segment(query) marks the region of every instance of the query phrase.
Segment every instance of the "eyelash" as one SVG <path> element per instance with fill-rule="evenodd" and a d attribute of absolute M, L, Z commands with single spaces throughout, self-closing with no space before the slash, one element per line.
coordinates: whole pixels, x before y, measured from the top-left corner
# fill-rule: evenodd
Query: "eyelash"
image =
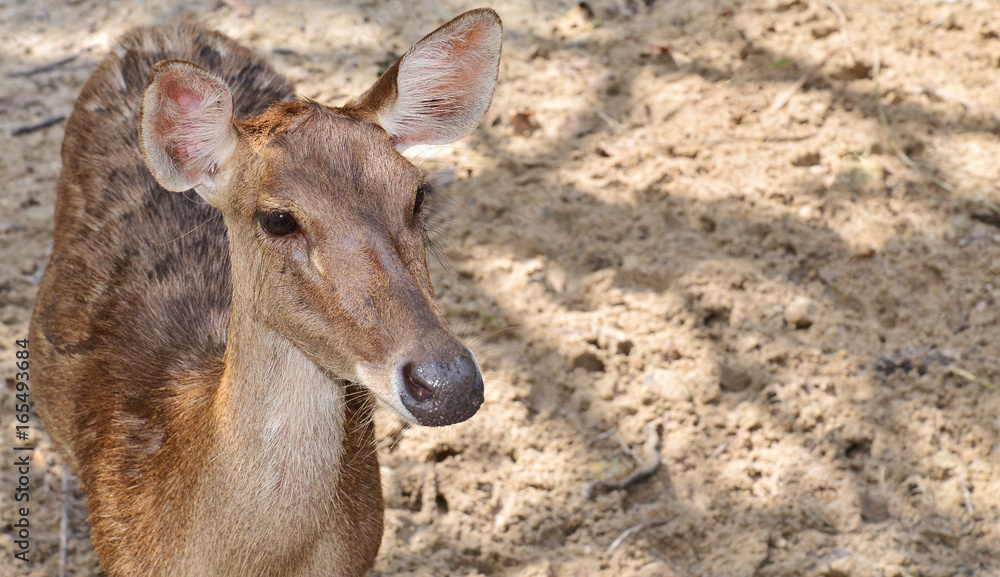
<path fill-rule="evenodd" d="M 432 186 L 425 182 L 417 186 L 412 211 L 414 216 L 417 216 L 420 212 L 426 196 L 433 192 Z"/>

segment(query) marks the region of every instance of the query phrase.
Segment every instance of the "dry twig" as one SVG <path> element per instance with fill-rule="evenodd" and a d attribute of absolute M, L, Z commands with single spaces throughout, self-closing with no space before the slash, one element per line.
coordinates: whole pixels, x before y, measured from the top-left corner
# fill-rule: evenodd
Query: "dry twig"
<path fill-rule="evenodd" d="M 80 54 L 76 54 L 67 57 L 55 62 L 23 71 L 9 74 L 8 77 L 27 77 L 53 70 L 61 66 L 73 61 L 78 58 Z"/>
<path fill-rule="evenodd" d="M 67 118 L 63 115 L 54 117 L 32 125 L 23 126 L 16 129 L 10 134 L 13 136 L 18 136 L 38 131 L 49 127 L 65 120 Z"/>
<path fill-rule="evenodd" d="M 887 135 L 890 145 L 902 163 L 939 187 L 956 196 L 962 196 L 957 189 L 945 181 L 926 171 L 917 163 L 907 155 L 897 143 L 889 125 L 887 114 L 881 95 L 881 90 L 879 80 L 881 60 L 880 53 L 876 51 L 874 59 L 872 75 L 875 86 L 875 93 L 877 110 L 879 121 Z"/>
<path fill-rule="evenodd" d="M 846 17 L 843 12 L 837 4 L 831 1 L 826 4 L 829 9 L 837 16 L 839 24 L 839 30 L 842 38 L 842 42 L 841 46 L 833 48 L 826 53 L 819 63 L 810 68 L 787 90 L 783 93 L 773 102 L 769 108 L 769 112 L 774 112 L 783 108 L 794 95 L 835 55 L 844 49 L 850 53 L 850 39 L 846 29 Z"/>
<path fill-rule="evenodd" d="M 654 474 L 662 464 L 657 446 L 659 441 L 658 427 L 652 426 L 644 445 L 644 450 L 649 460 L 648 464 L 636 469 L 625 478 L 617 482 L 601 481 L 593 481 L 587 484 L 583 494 L 586 500 L 591 500 L 599 494 L 610 491 L 625 489 L 632 485 L 648 478 Z"/>
<path fill-rule="evenodd" d="M 827 52 L 820 62 L 810 68 L 787 90 L 774 101 L 769 108 L 769 112 L 774 112 L 784 107 L 792 97 L 837 53 L 844 50 L 845 46 L 838 46 Z"/>
<path fill-rule="evenodd" d="M 1000 212 L 994 208 L 989 212 L 974 212 L 970 215 L 973 220 L 976 220 L 993 226 L 1000 227 Z"/>
<path fill-rule="evenodd" d="M 851 42 L 847 30 L 847 23 L 845 14 L 839 6 L 834 2 L 830 1 L 825 5 L 837 16 L 840 27 L 840 32 L 843 44 L 845 48 L 849 49 Z"/>
<path fill-rule="evenodd" d="M 608 555 L 612 554 L 626 539 L 646 526 L 646 523 L 640 523 L 627 529 L 616 538 L 611 544 L 604 554 Z"/>
<path fill-rule="evenodd" d="M 646 528 L 657 527 L 665 524 L 669 521 L 665 519 L 652 522 L 646 522 L 640 523 L 629 528 L 622 532 L 610 545 L 605 552 L 606 555 L 610 555 L 616 550 L 631 536 Z"/>
<path fill-rule="evenodd" d="M 1000 392 L 1000 388 L 990 382 L 980 378 L 969 371 L 959 367 L 953 366 L 948 367 L 949 372 L 957 375 L 973 383 L 979 384 L 991 391 L 996 392 Z"/>

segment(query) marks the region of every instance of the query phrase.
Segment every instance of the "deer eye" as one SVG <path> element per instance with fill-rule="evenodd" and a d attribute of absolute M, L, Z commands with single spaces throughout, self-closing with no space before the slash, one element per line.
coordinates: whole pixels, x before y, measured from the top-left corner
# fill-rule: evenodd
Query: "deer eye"
<path fill-rule="evenodd" d="M 295 219 L 289 212 L 279 209 L 270 209 L 256 211 L 255 217 L 263 230 L 269 234 L 276 236 L 284 236 L 298 231 L 298 225 Z"/>
<path fill-rule="evenodd" d="M 415 195 L 413 206 L 413 212 L 414 216 L 418 215 L 424 201 L 426 195 L 431 192 L 431 185 L 425 182 L 418 185 Z"/>

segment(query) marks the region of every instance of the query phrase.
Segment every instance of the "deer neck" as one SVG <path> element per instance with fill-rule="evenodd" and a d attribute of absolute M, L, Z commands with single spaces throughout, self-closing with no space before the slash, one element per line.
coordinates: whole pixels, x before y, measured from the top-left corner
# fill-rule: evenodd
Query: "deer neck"
<path fill-rule="evenodd" d="M 256 319 L 251 306 L 236 287 L 228 335 L 224 373 L 213 409 L 218 427 L 216 434 L 220 457 L 231 481 L 264 498 L 279 496 L 288 504 L 288 499 L 321 497 L 318 493 L 333 494 L 339 478 L 345 438 L 345 414 L 344 383 L 327 376 L 288 339 Z"/>
<path fill-rule="evenodd" d="M 324 514 L 340 519 L 351 513 L 342 493 L 346 475 L 344 446 L 353 440 L 346 432 L 351 414 L 346 399 L 346 383 L 328 377 L 289 340 L 255 317 L 251 291 L 239 285 L 238 278 L 257 278 L 239 270 L 233 258 L 234 291 L 222 377 L 211 407 L 211 448 L 204 457 L 205 467 L 192 503 L 193 517 L 187 541 L 186 559 L 209 559 L 213 574 L 228 576 L 256 574 L 244 568 L 251 551 L 259 551 L 261 542 L 268 544 L 267 571 L 275 574 L 309 558 L 326 531 Z M 178 575 L 205 575 L 206 567 L 192 565 L 177 571 Z"/>

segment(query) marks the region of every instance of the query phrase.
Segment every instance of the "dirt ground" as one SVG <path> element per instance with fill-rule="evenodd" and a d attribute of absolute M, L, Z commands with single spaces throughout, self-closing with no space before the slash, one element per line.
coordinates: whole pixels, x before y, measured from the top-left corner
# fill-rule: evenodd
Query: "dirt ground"
<path fill-rule="evenodd" d="M 493 106 L 480 130 L 454 146 L 416 151 L 413 157 L 439 184 L 434 242 L 443 258 L 430 264 L 444 312 L 478 352 L 487 386 L 487 403 L 472 421 L 444 429 L 405 428 L 389 415 L 379 416 L 387 528 L 373 576 L 552 577 L 599 576 L 1000 576 L 1000 166 L 1000 13 L 990 1 L 594 0 L 588 3 L 495 1 L 505 25 L 504 57 Z M 52 217 L 64 122 L 13 136 L 12 131 L 68 115 L 83 83 L 117 36 L 132 25 L 158 22 L 182 11 L 179 3 L 149 7 L 133 0 L 0 1 L 0 240 L 0 512 L 0 576 L 54 576 L 59 563 L 60 460 L 41 431 L 34 439 L 31 564 L 13 562 L 14 340 L 26 337 L 36 286 L 51 247 Z M 337 105 L 367 86 L 416 39 L 474 4 L 459 2 L 250 1 L 249 7 L 202 0 L 183 8 L 267 56 L 310 97 Z M 101 574 L 90 546 L 82 496 L 70 495 L 69 575 Z M 653 474 L 618 489 L 591 483 L 620 481 L 659 462 Z"/>

